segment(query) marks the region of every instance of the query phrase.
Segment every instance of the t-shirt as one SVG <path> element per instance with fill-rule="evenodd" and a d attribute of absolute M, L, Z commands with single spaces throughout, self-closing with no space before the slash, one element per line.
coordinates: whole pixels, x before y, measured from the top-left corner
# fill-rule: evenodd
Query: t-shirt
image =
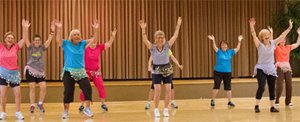
<path fill-rule="evenodd" d="M 42 44 L 41 46 L 37 47 L 35 47 L 32 43 L 27 49 L 27 58 L 28 60 L 27 65 L 41 72 L 44 72 L 44 60 L 43 55 L 44 57 L 44 52 L 46 49 L 46 47 Z"/>
<path fill-rule="evenodd" d="M 234 50 L 235 49 L 229 49 L 224 52 L 222 49 L 218 49 L 218 51 L 216 53 L 216 64 L 214 68 L 215 71 L 222 72 L 232 72 L 231 67 L 231 60 L 233 55 L 236 54 Z"/>
<path fill-rule="evenodd" d="M 71 68 L 84 68 L 84 52 L 86 44 L 86 40 L 83 40 L 75 45 L 69 40 L 63 40 L 62 49 L 63 47 L 64 57 L 64 66 L 66 69 Z"/>
<path fill-rule="evenodd" d="M 159 65 L 168 64 L 169 62 L 169 58 L 170 54 L 169 53 L 170 47 L 167 41 L 163 46 L 163 50 L 161 52 L 158 50 L 156 45 L 153 45 L 150 50 L 153 61 L 154 66 L 155 65 Z"/>
<path fill-rule="evenodd" d="M 292 46 L 290 45 L 286 45 L 288 46 L 276 46 L 275 52 L 276 62 L 289 62 L 290 57 L 290 53 Z"/>
<path fill-rule="evenodd" d="M 18 54 L 19 49 L 20 49 L 18 44 L 13 44 L 11 48 L 9 49 L 7 49 L 3 43 L 0 43 L 0 66 L 1 66 L 9 70 L 18 70 L 18 68 L 19 68 L 17 64 Z"/>
<path fill-rule="evenodd" d="M 85 54 L 84 58 L 85 64 L 85 69 L 89 70 L 98 71 L 100 68 L 100 62 L 101 64 L 100 59 L 101 54 L 105 49 L 105 44 L 101 44 L 97 45 L 95 48 L 87 47 L 85 50 Z"/>

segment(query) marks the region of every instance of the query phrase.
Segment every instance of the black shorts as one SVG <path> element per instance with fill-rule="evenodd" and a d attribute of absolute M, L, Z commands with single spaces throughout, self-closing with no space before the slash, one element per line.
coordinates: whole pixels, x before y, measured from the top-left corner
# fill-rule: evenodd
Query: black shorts
<path fill-rule="evenodd" d="M 31 75 L 30 74 L 27 68 L 26 73 L 26 81 L 31 82 L 37 82 L 35 83 L 45 82 L 45 78 L 44 77 L 40 78 L 37 78 Z"/>
<path fill-rule="evenodd" d="M 151 89 L 154 90 L 154 84 L 152 82 L 151 87 Z M 171 89 L 175 88 L 174 87 L 172 82 L 171 85 Z"/>
<path fill-rule="evenodd" d="M 172 80 L 173 74 L 170 75 L 166 77 L 162 77 L 164 76 L 161 74 L 152 74 L 152 83 L 155 84 L 161 84 L 161 81 L 163 81 L 163 84 L 168 84 L 172 83 Z"/>
<path fill-rule="evenodd" d="M 14 84 L 5 82 L 8 80 L 0 78 L 0 85 L 3 85 L 8 86 L 8 85 L 13 88 L 13 87 L 20 86 L 20 84 Z"/>
<path fill-rule="evenodd" d="M 231 72 L 222 72 L 214 71 L 214 85 L 213 89 L 220 89 L 220 86 L 223 79 L 224 89 L 225 90 L 231 90 Z"/>

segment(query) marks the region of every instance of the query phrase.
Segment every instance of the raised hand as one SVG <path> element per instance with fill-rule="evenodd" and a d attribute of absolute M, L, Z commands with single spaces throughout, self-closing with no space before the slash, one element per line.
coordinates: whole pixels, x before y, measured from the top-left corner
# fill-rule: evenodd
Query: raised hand
<path fill-rule="evenodd" d="M 243 39 L 243 36 L 241 35 L 238 36 L 238 40 L 240 43 Z"/>
<path fill-rule="evenodd" d="M 56 20 L 54 22 L 56 27 L 61 28 L 62 28 L 62 23 L 60 21 Z"/>
<path fill-rule="evenodd" d="M 256 23 L 256 22 L 255 18 L 250 18 L 249 22 L 250 26 L 254 26 Z"/>
<path fill-rule="evenodd" d="M 114 29 L 111 33 L 112 36 L 115 36 L 117 32 L 117 29 L 115 27 Z"/>
<path fill-rule="evenodd" d="M 177 25 L 181 25 L 182 21 L 182 19 L 183 18 L 179 17 L 178 16 Z"/>
<path fill-rule="evenodd" d="M 268 26 L 267 25 L 268 30 L 272 33 L 273 33 L 273 31 L 272 27 Z"/>
<path fill-rule="evenodd" d="M 93 24 L 92 22 L 92 27 L 96 29 L 100 28 L 99 27 L 99 23 L 98 20 L 95 20 Z"/>
<path fill-rule="evenodd" d="M 215 41 L 215 37 L 212 35 L 208 35 L 208 38 L 211 40 Z"/>
<path fill-rule="evenodd" d="M 289 29 L 292 29 L 293 25 L 293 22 L 290 18 L 289 20 Z"/>
<path fill-rule="evenodd" d="M 147 23 L 142 20 L 141 21 L 140 19 L 139 24 L 142 29 L 145 29 L 147 27 Z"/>
<path fill-rule="evenodd" d="M 22 20 L 22 27 L 23 27 L 28 29 L 30 26 L 32 24 L 28 22 L 30 21 L 23 19 Z"/>
<path fill-rule="evenodd" d="M 183 66 L 181 65 L 177 66 L 182 70 L 183 70 Z"/>
<path fill-rule="evenodd" d="M 55 21 L 55 20 L 51 22 L 50 28 L 51 32 L 54 32 L 55 30 L 55 25 L 56 27 L 55 23 L 56 25 Z"/>

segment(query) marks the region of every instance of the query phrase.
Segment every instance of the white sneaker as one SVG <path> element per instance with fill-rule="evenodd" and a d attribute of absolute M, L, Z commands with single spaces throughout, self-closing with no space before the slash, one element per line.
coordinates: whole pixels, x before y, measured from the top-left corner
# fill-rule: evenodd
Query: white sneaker
<path fill-rule="evenodd" d="M 154 116 L 156 117 L 160 117 L 160 113 L 157 107 L 156 109 L 155 107 L 154 112 Z"/>
<path fill-rule="evenodd" d="M 84 109 L 83 113 L 89 117 L 93 117 L 93 113 L 92 113 L 90 108 L 85 108 L 87 109 Z"/>
<path fill-rule="evenodd" d="M 69 115 L 67 111 L 64 111 L 62 114 L 62 119 L 67 119 Z"/>
<path fill-rule="evenodd" d="M 289 103 L 288 106 L 291 107 L 293 106 L 293 103 Z"/>
<path fill-rule="evenodd" d="M 4 112 L 0 112 L 0 120 L 5 120 L 6 116 L 6 113 Z"/>
<path fill-rule="evenodd" d="M 24 120 L 24 117 L 21 112 L 16 112 L 16 114 L 15 114 L 17 119 L 20 120 Z"/>
<path fill-rule="evenodd" d="M 164 108 L 163 112 L 164 116 L 165 117 L 169 117 L 169 113 L 168 108 Z"/>

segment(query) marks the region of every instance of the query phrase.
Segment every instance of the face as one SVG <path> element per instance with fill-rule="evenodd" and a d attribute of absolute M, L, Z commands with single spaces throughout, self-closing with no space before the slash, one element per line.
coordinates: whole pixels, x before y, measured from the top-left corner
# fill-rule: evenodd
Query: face
<path fill-rule="evenodd" d="M 286 40 L 284 39 L 283 41 L 279 43 L 280 46 L 284 46 L 286 44 Z"/>
<path fill-rule="evenodd" d="M 164 43 L 165 39 L 164 35 L 157 35 L 155 38 L 155 43 L 158 47 L 162 47 Z"/>
<path fill-rule="evenodd" d="M 35 47 L 38 47 L 42 44 L 41 39 L 40 37 L 35 37 L 32 42 Z"/>
<path fill-rule="evenodd" d="M 221 43 L 221 48 L 223 52 L 224 50 L 224 52 L 228 49 L 228 45 L 225 43 Z"/>
<path fill-rule="evenodd" d="M 81 41 L 80 34 L 80 32 L 78 31 L 76 31 L 72 33 L 72 38 L 73 36 L 72 41 L 73 43 L 77 43 Z"/>
<path fill-rule="evenodd" d="M 5 44 L 10 47 L 11 46 L 15 43 L 14 36 L 13 35 L 9 35 L 7 36 L 6 36 L 5 40 Z"/>
<path fill-rule="evenodd" d="M 262 36 L 263 41 L 266 42 L 270 41 L 270 32 L 265 32 Z"/>

